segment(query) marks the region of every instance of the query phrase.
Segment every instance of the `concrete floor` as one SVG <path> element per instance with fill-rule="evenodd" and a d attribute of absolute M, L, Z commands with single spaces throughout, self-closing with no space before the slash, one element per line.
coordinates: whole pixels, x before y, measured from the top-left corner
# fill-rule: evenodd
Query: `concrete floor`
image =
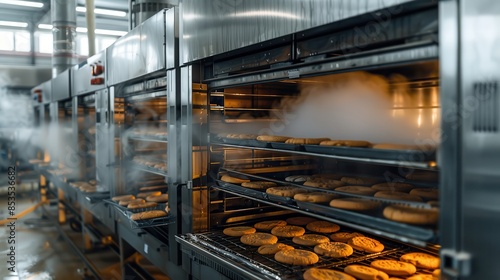
<path fill-rule="evenodd" d="M 40 219 L 42 210 L 38 210 L 16 221 L 15 237 L 16 273 L 9 272 L 7 261 L 9 249 L 13 244 L 6 244 L 10 233 L 9 228 L 4 226 L 0 231 L 0 279 L 46 280 L 57 279 L 82 279 L 82 273 L 85 266 L 78 256 L 64 240 L 59 238 L 59 234 L 55 226 L 32 227 L 27 225 L 23 222 L 27 220 Z M 35 203 L 34 199 L 34 194 L 26 195 L 20 196 L 19 194 L 16 200 L 16 213 L 22 211 Z M 7 200 L 5 195 L 0 196 L 0 218 L 3 219 L 7 217 Z"/>

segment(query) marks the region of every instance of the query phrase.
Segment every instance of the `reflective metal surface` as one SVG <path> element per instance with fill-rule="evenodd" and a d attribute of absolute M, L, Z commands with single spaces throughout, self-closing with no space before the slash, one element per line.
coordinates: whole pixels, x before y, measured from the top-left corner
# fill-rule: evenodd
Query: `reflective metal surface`
<path fill-rule="evenodd" d="M 75 66 L 72 69 L 72 75 L 73 83 L 72 81 L 73 90 L 72 94 L 77 95 L 81 95 L 87 93 L 92 92 L 103 89 L 106 87 L 105 83 L 107 79 L 105 73 L 107 73 L 106 56 L 106 50 L 105 50 L 93 56 L 88 58 L 85 62 Z M 92 66 L 98 64 L 104 66 L 104 83 L 99 85 L 91 84 L 92 74 Z"/>
<path fill-rule="evenodd" d="M 60 101 L 71 98 L 71 87 L 70 83 L 71 69 L 67 69 L 61 73 L 51 80 L 52 82 L 52 101 Z"/>
<path fill-rule="evenodd" d="M 207 1 L 185 0 L 180 5 L 181 31 L 180 43 L 181 47 L 181 63 L 186 63 L 268 40 L 299 31 L 337 21 L 358 15 L 404 3 L 411 0 L 360 0 L 356 1 L 348 0 L 309 0 L 305 1 L 263 0 L 254 1 L 234 0 L 223 0 Z M 389 9 L 389 13 L 400 13 L 401 11 L 397 6 Z M 374 20 L 381 16 L 374 15 Z"/>
<path fill-rule="evenodd" d="M 45 104 L 49 104 L 52 100 L 52 81 L 50 80 L 41 84 L 42 94 L 42 103 Z"/>
<path fill-rule="evenodd" d="M 107 57 L 108 65 L 108 86 L 114 85 L 158 71 L 175 65 L 175 36 L 177 32 L 175 29 L 176 9 L 172 8 L 173 9 L 161 11 L 144 22 L 119 39 L 112 45 L 108 49 Z"/>

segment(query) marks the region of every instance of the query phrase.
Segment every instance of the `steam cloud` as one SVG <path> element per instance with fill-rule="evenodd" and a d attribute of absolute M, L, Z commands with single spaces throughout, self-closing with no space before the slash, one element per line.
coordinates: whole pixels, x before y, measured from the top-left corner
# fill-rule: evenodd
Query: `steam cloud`
<path fill-rule="evenodd" d="M 433 133 L 439 125 L 439 110 L 435 108 L 418 108 L 394 109 L 394 93 L 397 92 L 398 101 L 405 106 L 415 106 L 407 89 L 404 76 L 396 75 L 389 80 L 383 77 L 365 72 L 352 72 L 309 79 L 302 84 L 300 96 L 293 98 L 284 98 L 276 108 L 280 109 L 276 116 L 280 120 L 270 123 L 269 128 L 261 129 L 258 134 L 284 135 L 294 137 L 328 137 L 332 139 L 357 140 L 367 140 L 373 143 L 416 144 L 419 139 L 432 139 Z"/>

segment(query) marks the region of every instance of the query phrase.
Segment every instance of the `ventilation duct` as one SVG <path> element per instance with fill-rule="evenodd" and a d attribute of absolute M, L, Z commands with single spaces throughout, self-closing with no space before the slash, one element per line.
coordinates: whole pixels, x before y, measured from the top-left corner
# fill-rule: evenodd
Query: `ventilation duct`
<path fill-rule="evenodd" d="M 76 51 L 76 0 L 51 0 L 51 10 L 53 41 L 52 70 L 52 76 L 54 77 L 68 68 L 78 63 Z"/>
<path fill-rule="evenodd" d="M 164 0 L 166 1 L 158 0 L 154 1 L 146 0 L 129 0 L 129 31 L 160 11 L 165 8 L 170 8 L 174 6 L 178 6 L 179 0 Z"/>

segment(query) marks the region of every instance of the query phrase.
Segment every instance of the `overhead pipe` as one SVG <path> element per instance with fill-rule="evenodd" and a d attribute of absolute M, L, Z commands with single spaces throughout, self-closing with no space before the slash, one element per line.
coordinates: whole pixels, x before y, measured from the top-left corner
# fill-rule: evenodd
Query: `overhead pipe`
<path fill-rule="evenodd" d="M 85 1 L 86 5 L 86 19 L 87 25 L 88 47 L 89 53 L 88 55 L 89 57 L 94 55 L 96 53 L 95 34 L 95 4 L 94 0 L 87 0 Z"/>
<path fill-rule="evenodd" d="M 51 10 L 53 41 L 52 70 L 52 76 L 55 77 L 60 73 L 79 62 L 76 52 L 76 0 L 51 0 Z"/>

